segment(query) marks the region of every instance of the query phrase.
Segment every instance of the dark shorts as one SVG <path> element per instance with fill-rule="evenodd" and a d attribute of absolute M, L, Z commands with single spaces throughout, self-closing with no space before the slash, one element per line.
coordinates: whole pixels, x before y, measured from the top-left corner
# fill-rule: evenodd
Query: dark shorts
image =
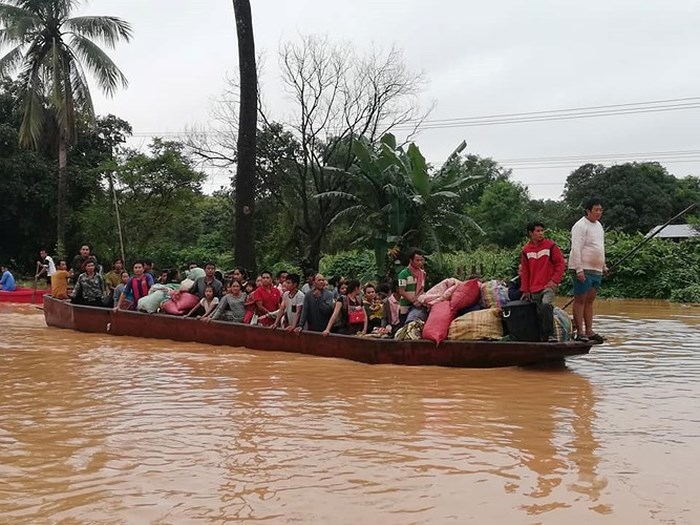
<path fill-rule="evenodd" d="M 585 281 L 582 282 L 578 280 L 575 273 L 573 275 L 573 292 L 575 296 L 583 295 L 587 293 L 590 289 L 594 288 L 599 291 L 602 283 L 602 274 L 594 273 L 588 271 L 584 271 Z"/>

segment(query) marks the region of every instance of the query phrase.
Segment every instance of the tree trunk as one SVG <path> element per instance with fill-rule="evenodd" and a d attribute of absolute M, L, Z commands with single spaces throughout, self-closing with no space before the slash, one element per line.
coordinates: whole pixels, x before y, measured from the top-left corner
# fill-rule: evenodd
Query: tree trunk
<path fill-rule="evenodd" d="M 233 0 L 238 42 L 240 81 L 240 98 L 239 125 L 237 143 L 237 168 L 235 182 L 235 257 L 237 264 L 254 271 L 256 267 L 254 219 L 256 178 L 255 174 L 257 118 L 257 72 L 250 0 Z"/>
<path fill-rule="evenodd" d="M 66 257 L 66 235 L 68 186 L 67 173 L 67 141 L 64 134 L 60 133 L 59 141 L 58 162 L 59 160 L 58 175 L 57 210 L 57 243 L 56 248 L 58 257 Z"/>

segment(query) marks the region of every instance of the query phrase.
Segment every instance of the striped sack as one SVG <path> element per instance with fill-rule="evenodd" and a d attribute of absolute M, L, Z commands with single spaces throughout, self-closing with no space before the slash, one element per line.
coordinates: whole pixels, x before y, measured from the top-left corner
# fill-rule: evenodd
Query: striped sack
<path fill-rule="evenodd" d="M 509 301 L 508 296 L 508 290 L 506 285 L 500 281 L 496 280 L 491 280 L 481 284 L 481 299 L 480 303 L 483 308 L 499 307 L 505 305 L 505 303 Z"/>
<path fill-rule="evenodd" d="M 448 339 L 455 340 L 497 340 L 503 338 L 503 328 L 500 308 L 491 308 L 483 310 L 475 311 L 467 313 L 453 321 L 450 325 L 448 335 Z"/>

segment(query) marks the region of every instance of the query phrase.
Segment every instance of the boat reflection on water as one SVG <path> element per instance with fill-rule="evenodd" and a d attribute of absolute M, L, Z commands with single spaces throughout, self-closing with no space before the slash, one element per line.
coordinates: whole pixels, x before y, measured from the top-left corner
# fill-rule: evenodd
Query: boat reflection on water
<path fill-rule="evenodd" d="M 599 447 L 594 431 L 596 418 L 594 389 L 587 379 L 570 370 L 501 369 L 484 371 L 364 366 L 323 360 L 321 366 L 310 366 L 308 358 L 293 358 L 271 367 L 257 359 L 237 365 L 239 377 L 255 378 L 254 384 L 241 385 L 231 400 L 227 420 L 232 429 L 231 439 L 220 452 L 230 458 L 220 491 L 221 498 L 249 500 L 252 492 L 262 499 L 287 500 L 278 490 L 279 479 L 284 479 L 285 491 L 307 490 L 297 498 L 307 504 L 316 490 L 314 504 L 319 516 L 346 500 L 334 500 L 333 494 L 364 488 L 356 504 L 381 505 L 394 512 L 418 512 L 415 500 L 406 500 L 406 495 L 420 493 L 433 502 L 422 510 L 436 512 L 438 508 L 458 508 L 465 500 L 477 502 L 498 498 L 512 511 L 533 516 L 571 507 L 600 514 L 612 513 L 612 508 L 602 501 L 607 480 L 599 474 Z M 199 371 L 205 378 L 218 374 L 207 367 Z M 332 478 L 328 493 L 317 489 Z"/>

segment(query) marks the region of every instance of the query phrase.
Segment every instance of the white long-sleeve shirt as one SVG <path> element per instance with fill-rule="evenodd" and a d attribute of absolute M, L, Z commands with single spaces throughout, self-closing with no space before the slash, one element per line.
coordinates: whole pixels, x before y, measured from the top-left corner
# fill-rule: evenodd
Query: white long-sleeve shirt
<path fill-rule="evenodd" d="M 573 225 L 571 232 L 571 249 L 568 267 L 577 271 L 590 270 L 603 273 L 605 265 L 604 231 L 602 226 L 599 221 L 592 222 L 585 217 L 583 217 Z"/>

